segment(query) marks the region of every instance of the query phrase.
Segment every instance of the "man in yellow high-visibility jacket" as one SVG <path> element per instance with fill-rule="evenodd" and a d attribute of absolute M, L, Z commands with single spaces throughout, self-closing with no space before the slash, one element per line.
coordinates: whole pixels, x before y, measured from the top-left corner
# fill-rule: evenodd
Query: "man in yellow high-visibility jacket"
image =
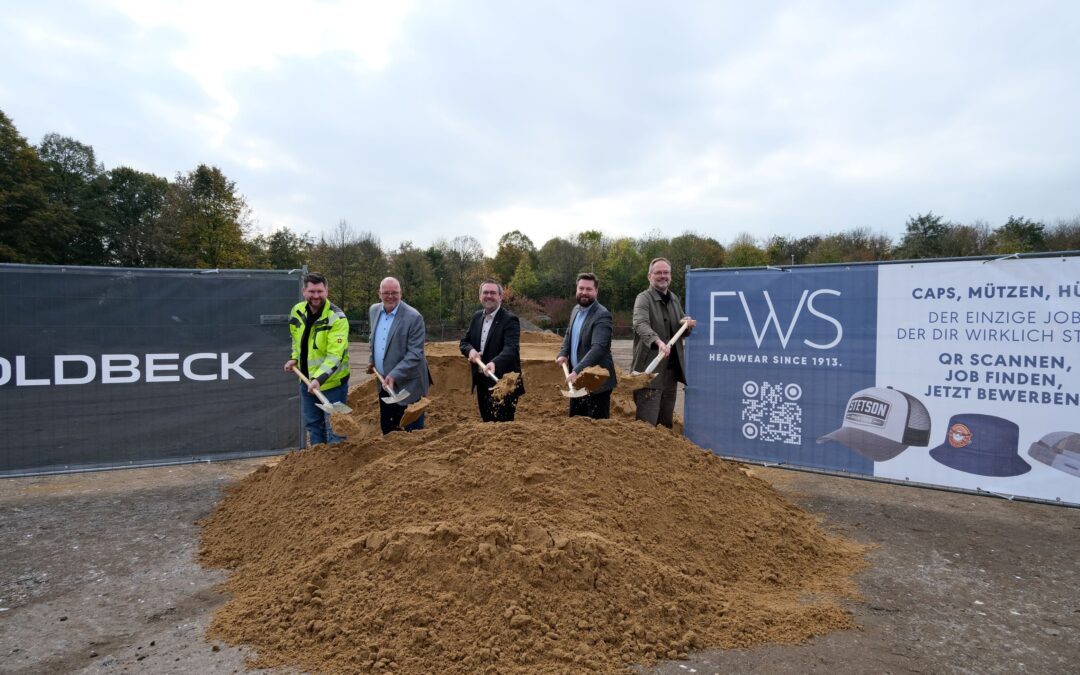
<path fill-rule="evenodd" d="M 343 311 L 328 301 L 328 287 L 325 277 L 317 272 L 305 275 L 303 291 L 304 300 L 293 307 L 289 315 L 289 328 L 292 340 L 291 358 L 284 364 L 284 370 L 289 373 L 295 368 L 309 378 L 310 385 L 300 384 L 300 396 L 304 422 L 312 445 L 323 443 L 331 444 L 341 442 L 345 438 L 334 434 L 327 414 L 317 407 L 316 391 L 321 391 L 330 402 L 347 402 L 349 374 L 348 321 Z"/>

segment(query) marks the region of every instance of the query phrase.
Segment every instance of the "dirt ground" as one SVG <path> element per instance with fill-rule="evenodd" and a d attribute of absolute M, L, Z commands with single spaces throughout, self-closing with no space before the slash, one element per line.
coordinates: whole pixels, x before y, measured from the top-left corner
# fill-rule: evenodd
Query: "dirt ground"
<path fill-rule="evenodd" d="M 688 661 L 666 662 L 642 672 L 855 673 L 877 672 L 1072 673 L 1080 659 L 1080 588 L 1076 583 L 1080 557 L 1080 510 L 783 470 L 754 468 L 754 472 L 837 533 L 876 546 L 869 556 L 871 567 L 857 577 L 862 598 L 848 603 L 859 629 L 832 633 L 803 645 L 692 653 Z M 79 672 L 230 673 L 244 670 L 245 650 L 206 642 L 203 634 L 224 598 L 215 590 L 225 572 L 201 568 L 195 560 L 200 532 L 194 522 L 208 514 L 227 486 L 268 460 L 243 461 L 0 480 L 0 665 L 0 672 Z M 616 359 L 626 366 L 628 343 L 616 345 Z"/>

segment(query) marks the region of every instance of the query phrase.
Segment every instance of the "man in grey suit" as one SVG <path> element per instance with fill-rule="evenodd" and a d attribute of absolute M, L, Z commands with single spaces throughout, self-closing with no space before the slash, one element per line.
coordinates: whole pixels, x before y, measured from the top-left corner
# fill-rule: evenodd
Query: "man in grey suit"
<path fill-rule="evenodd" d="M 387 387 L 395 391 L 408 390 L 409 396 L 400 403 L 388 404 L 382 401 L 383 392 L 379 391 L 380 419 L 381 430 L 384 435 L 397 429 L 407 406 L 426 395 L 432 382 L 424 350 L 426 333 L 423 317 L 412 307 L 401 300 L 401 287 L 399 281 L 391 276 L 380 282 L 379 295 L 382 302 L 372 305 L 369 310 L 371 355 L 369 360 L 368 373 L 378 371 L 383 377 Z M 404 429 L 409 431 L 423 428 L 425 417 L 422 413 L 417 420 Z"/>
<path fill-rule="evenodd" d="M 596 276 L 591 273 L 582 273 L 577 276 L 576 304 L 571 314 L 569 325 L 556 361 L 560 365 L 568 362 L 571 368 L 567 383 L 573 384 L 583 369 L 596 365 L 607 369 L 609 377 L 598 389 L 583 397 L 570 399 L 569 416 L 587 416 L 597 419 L 610 418 L 610 403 L 611 393 L 617 383 L 611 349 L 613 322 L 610 312 L 597 301 L 598 285 Z"/>

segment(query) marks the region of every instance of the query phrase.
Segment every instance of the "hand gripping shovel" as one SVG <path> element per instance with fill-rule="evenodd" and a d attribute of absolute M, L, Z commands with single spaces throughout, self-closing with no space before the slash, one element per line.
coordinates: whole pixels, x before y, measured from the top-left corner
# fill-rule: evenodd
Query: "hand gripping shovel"
<path fill-rule="evenodd" d="M 665 354 L 661 351 L 647 367 L 644 372 L 646 374 L 652 374 L 656 369 L 664 358 Z M 687 323 L 683 322 L 680 328 L 667 343 L 667 345 L 670 349 L 682 335 L 688 327 Z"/>
<path fill-rule="evenodd" d="M 575 389 L 571 383 L 567 382 L 568 387 L 568 391 L 560 390 L 563 396 L 569 398 L 576 398 L 588 395 L 588 391 L 584 389 Z M 569 378 L 569 370 L 565 361 L 561 365 L 566 378 Z"/>
<path fill-rule="evenodd" d="M 401 390 L 395 393 L 392 388 L 388 387 L 383 377 L 378 371 L 373 369 L 373 371 L 377 378 L 382 388 L 389 393 L 389 396 L 383 397 L 381 399 L 384 403 L 391 404 L 399 403 L 409 397 L 410 393 L 406 390 Z"/>
<path fill-rule="evenodd" d="M 488 372 L 486 369 L 486 364 L 478 357 L 473 361 L 481 370 L 485 374 L 491 378 L 496 384 L 499 382 L 499 377 L 494 374 L 494 372 Z"/>
<path fill-rule="evenodd" d="M 314 392 L 320 402 L 314 405 L 328 414 L 348 414 L 352 412 L 352 408 L 341 402 L 330 403 L 323 393 L 318 389 Z M 310 380 L 294 366 L 293 371 L 301 381 L 310 386 Z"/>

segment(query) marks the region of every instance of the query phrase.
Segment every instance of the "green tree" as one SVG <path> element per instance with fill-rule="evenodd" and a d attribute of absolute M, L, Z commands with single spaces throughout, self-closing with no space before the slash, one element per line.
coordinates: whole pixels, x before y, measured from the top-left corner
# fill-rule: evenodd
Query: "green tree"
<path fill-rule="evenodd" d="M 740 233 L 726 249 L 725 260 L 725 267 L 748 267 L 763 266 L 767 264 L 767 259 L 764 251 L 757 246 L 755 238 L 748 233 Z"/>
<path fill-rule="evenodd" d="M 818 235 L 810 235 L 797 239 L 774 235 L 767 240 L 765 248 L 767 263 L 776 266 L 802 264 L 807 263 L 810 253 L 820 244 L 822 237 Z"/>
<path fill-rule="evenodd" d="M 314 243 L 306 236 L 296 234 L 286 227 L 282 227 L 268 235 L 259 234 L 249 241 L 249 257 L 255 267 L 261 269 L 283 269 L 288 270 L 301 268 L 308 259 L 309 252 Z"/>
<path fill-rule="evenodd" d="M 171 263 L 171 252 L 175 242 L 175 234 L 166 228 L 162 216 L 164 211 L 169 185 L 166 179 L 126 167 L 118 167 L 107 172 L 104 199 L 107 215 L 102 230 L 107 264 L 129 267 L 165 267 Z"/>
<path fill-rule="evenodd" d="M 200 164 L 196 169 L 184 174 L 177 174 L 176 180 L 170 185 L 166 200 L 164 219 L 167 227 L 176 233 L 174 253 L 175 264 L 179 266 L 201 268 L 241 268 L 248 265 L 248 249 L 244 237 L 249 225 L 249 210 L 244 197 L 237 193 L 235 183 L 227 178 L 218 168 Z"/>
<path fill-rule="evenodd" d="M 519 231 L 515 230 L 502 235 L 499 240 L 497 252 L 490 265 L 493 274 L 502 284 L 507 284 L 514 275 L 523 258 L 528 258 L 530 265 L 535 266 L 536 249 L 531 239 Z"/>
<path fill-rule="evenodd" d="M 1011 216 L 1005 224 L 993 232 L 992 241 L 992 249 L 994 253 L 1001 254 L 1036 252 L 1046 250 L 1045 233 L 1045 225 L 1022 217 Z"/>
<path fill-rule="evenodd" d="M 45 187 L 49 172 L 35 150 L 18 132 L 10 118 L 0 110 L 0 262 L 41 263 L 64 262 L 56 257 L 65 249 L 72 233 L 63 226 L 74 226 L 71 220 L 56 224 Z"/>
<path fill-rule="evenodd" d="M 52 133 L 44 137 L 37 151 L 48 171 L 45 187 L 52 207 L 53 219 L 57 226 L 70 233 L 64 244 L 63 262 L 88 265 L 103 265 L 107 263 L 104 226 L 110 215 L 107 211 L 105 197 L 107 182 L 103 166 L 96 159 L 93 147 L 71 138 Z"/>
<path fill-rule="evenodd" d="M 896 251 L 896 257 L 902 259 L 913 259 L 942 257 L 943 238 L 951 226 L 941 217 L 929 212 L 914 217 L 910 217 L 906 224 L 906 231 Z"/>
<path fill-rule="evenodd" d="M 679 296 L 685 299 L 685 271 L 687 266 L 694 268 L 717 268 L 723 266 L 726 256 L 725 248 L 713 238 L 704 237 L 688 232 L 676 237 L 671 240 L 666 257 L 670 260 L 672 271 L 672 279 L 671 288 Z M 646 263 L 656 256 L 644 256 Z"/>
<path fill-rule="evenodd" d="M 537 292 L 541 299 L 549 297 L 560 297 L 570 295 L 574 292 L 576 275 L 583 271 L 587 271 L 585 254 L 582 248 L 563 238 L 555 237 L 546 242 L 539 250 L 537 268 L 540 286 Z"/>
<path fill-rule="evenodd" d="M 600 230 L 588 230 L 578 234 L 575 241 L 582 251 L 584 258 L 584 267 L 581 271 L 598 272 L 606 255 L 608 248 L 611 244 L 611 240 L 604 237 Z"/>
<path fill-rule="evenodd" d="M 523 255 L 520 259 L 519 263 L 508 285 L 515 293 L 519 297 L 535 298 L 535 295 L 539 288 L 539 280 L 535 272 L 531 261 L 529 255 Z"/>
<path fill-rule="evenodd" d="M 415 307 L 425 318 L 442 320 L 439 314 L 439 288 L 430 258 L 422 251 L 413 246 L 410 242 L 404 242 L 399 246 L 398 250 L 390 255 L 390 275 L 398 279 L 402 286 L 404 296 L 409 304 Z"/>
<path fill-rule="evenodd" d="M 633 240 L 629 238 L 620 238 L 609 245 L 598 272 L 599 282 L 599 293 L 603 304 L 613 311 L 622 311 L 632 309 L 636 295 L 647 287 L 647 273 L 648 261 L 644 259 Z"/>

